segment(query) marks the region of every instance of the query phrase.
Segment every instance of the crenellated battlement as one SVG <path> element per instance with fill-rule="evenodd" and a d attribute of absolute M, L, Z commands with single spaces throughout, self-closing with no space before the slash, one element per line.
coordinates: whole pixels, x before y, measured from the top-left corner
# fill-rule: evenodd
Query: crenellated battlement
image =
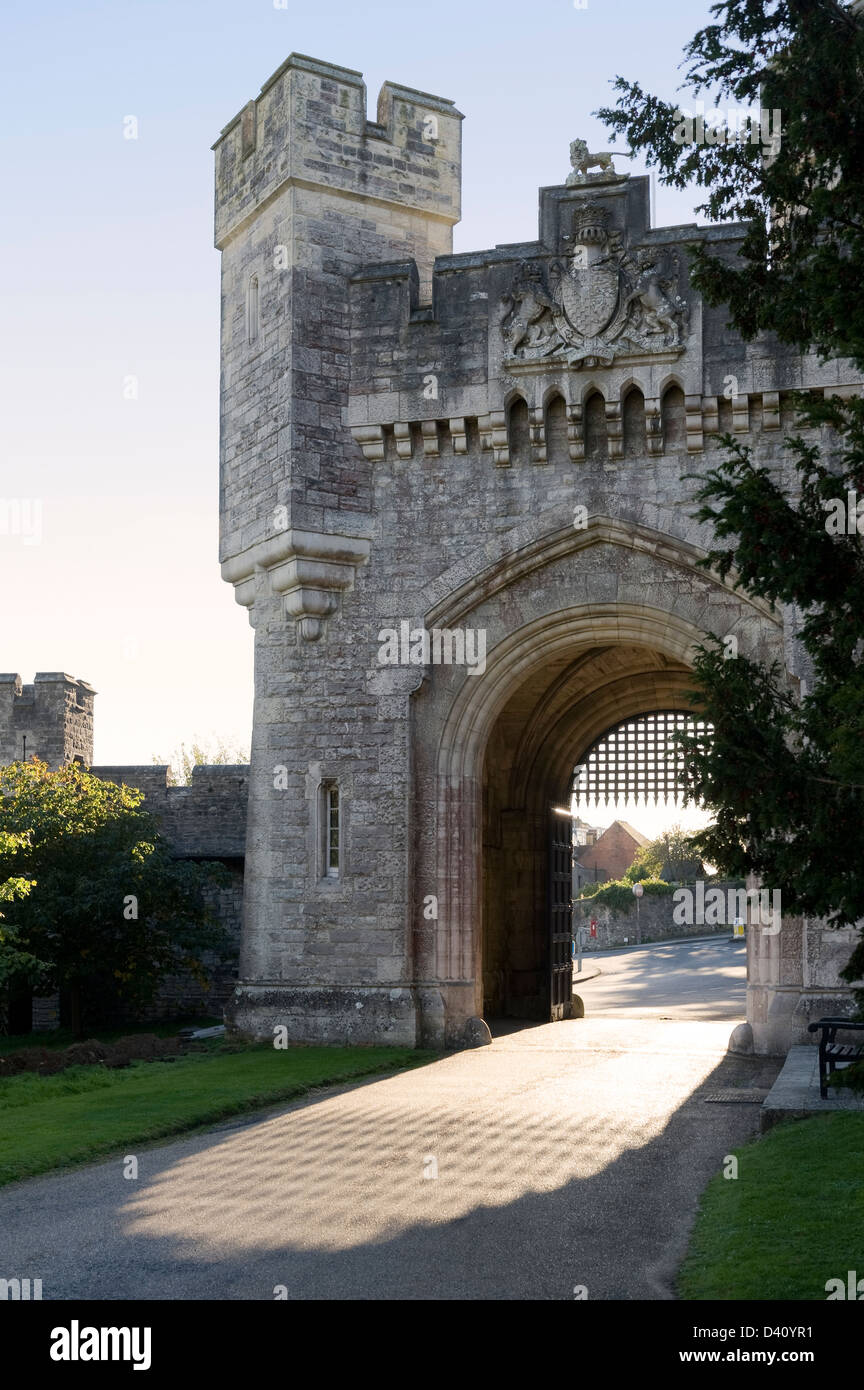
<path fill-rule="evenodd" d="M 25 684 L 18 673 L 0 673 L 0 762 L 5 764 L 35 755 L 54 768 L 76 760 L 89 764 L 93 755 L 93 728 L 95 691 L 92 686 L 63 672 L 36 672 L 33 684 Z"/>
<path fill-rule="evenodd" d="M 102 765 L 91 768 L 92 773 L 104 780 L 137 788 L 144 794 L 146 809 L 156 815 L 175 853 L 180 857 L 242 861 L 245 853 L 245 842 L 249 771 L 248 765 L 201 765 L 193 768 L 191 784 L 182 786 L 168 785 L 169 769 L 167 765 Z"/>
<path fill-rule="evenodd" d="M 289 184 L 326 188 L 331 193 L 417 211 L 451 226 L 460 219 L 461 115 L 452 101 L 387 81 L 380 90 L 376 122 L 366 119 L 367 89 L 360 72 L 293 53 L 223 130 L 213 148 L 216 153 L 216 245 L 222 250 L 252 214 L 259 211 Z"/>
<path fill-rule="evenodd" d="M 0 765 L 36 756 L 55 769 L 79 760 L 101 779 L 137 788 L 143 793 L 147 809 L 156 815 L 175 852 L 180 856 L 242 861 L 244 855 L 249 765 L 205 765 L 194 767 L 189 786 L 170 786 L 168 765 L 92 765 L 95 691 L 90 684 L 61 672 L 37 672 L 33 683 L 25 684 L 17 673 L 0 673 Z"/>
<path fill-rule="evenodd" d="M 342 419 L 350 391 L 349 357 L 350 277 L 361 265 L 411 259 L 417 264 L 419 295 L 428 295 L 435 259 L 452 251 L 452 227 L 460 218 L 461 116 L 451 101 L 388 81 L 381 89 L 376 122 L 367 120 L 365 86 L 361 73 L 293 53 L 226 127 L 215 145 L 215 240 L 222 254 L 222 331 L 220 556 L 225 579 L 235 584 L 237 601 L 250 607 L 259 575 L 273 568 L 303 637 L 316 639 L 367 556 L 374 504 L 371 477 Z"/>

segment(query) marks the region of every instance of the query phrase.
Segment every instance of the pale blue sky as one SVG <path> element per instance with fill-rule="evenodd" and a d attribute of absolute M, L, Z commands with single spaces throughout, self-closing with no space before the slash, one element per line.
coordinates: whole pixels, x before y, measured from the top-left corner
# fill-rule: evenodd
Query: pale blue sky
<path fill-rule="evenodd" d="M 219 573 L 217 555 L 219 257 L 212 247 L 212 153 L 219 131 L 293 50 L 364 71 L 372 117 L 382 80 L 389 79 L 453 99 L 464 113 L 463 222 L 455 231 L 456 251 L 535 237 L 538 186 L 564 181 L 570 139 L 581 134 L 597 150 L 611 147 L 606 131 L 589 113 L 610 98 L 608 83 L 618 72 L 672 98 L 683 44 L 708 17 L 708 4 L 686 0 L 589 0 L 585 10 L 563 0 L 358 5 L 334 0 L 276 8 L 271 0 L 156 0 L 68 5 L 51 1 L 8 13 L 2 22 L 2 198 L 0 276 L 4 328 L 0 364 L 0 499 L 42 499 L 42 541 L 0 533 L 1 667 L 31 681 L 36 670 L 65 670 L 97 687 L 96 762 L 145 762 L 195 735 L 247 742 L 251 725 L 252 631 Z M 657 189 L 656 220 L 661 224 L 693 221 L 693 196 Z M 123 118 L 133 115 L 139 122 L 139 139 L 123 139 Z M 138 400 L 124 400 L 124 377 L 138 378 Z"/>

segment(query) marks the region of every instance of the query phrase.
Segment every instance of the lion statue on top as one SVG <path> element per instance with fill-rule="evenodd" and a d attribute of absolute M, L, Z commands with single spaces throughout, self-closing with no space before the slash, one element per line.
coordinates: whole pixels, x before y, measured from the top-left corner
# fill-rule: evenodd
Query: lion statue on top
<path fill-rule="evenodd" d="M 609 172 L 614 175 L 616 174 L 613 161 L 616 152 L 604 152 L 594 153 L 590 152 L 586 142 L 581 139 L 574 139 L 570 145 L 570 160 L 572 169 L 566 180 L 567 186 L 585 182 L 588 176 L 588 170 L 595 167 L 599 167 L 601 173 Z"/>

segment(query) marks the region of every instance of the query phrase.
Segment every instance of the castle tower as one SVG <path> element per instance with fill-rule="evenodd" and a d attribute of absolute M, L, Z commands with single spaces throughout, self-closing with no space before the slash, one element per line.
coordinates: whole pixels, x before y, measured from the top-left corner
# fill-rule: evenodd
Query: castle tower
<path fill-rule="evenodd" d="M 358 469 L 359 451 L 343 425 L 348 396 L 349 287 L 352 273 L 363 265 L 415 260 L 420 283 L 429 293 L 434 259 L 452 250 L 452 227 L 460 218 L 461 116 L 451 102 L 389 83 L 382 86 L 376 123 L 366 119 L 366 90 L 361 74 L 293 54 L 225 129 L 216 145 L 216 244 L 222 255 L 221 548 L 224 577 L 237 586 L 237 600 L 252 607 L 256 574 L 267 572 L 305 638 L 317 638 L 340 590 L 351 583 L 351 567 L 366 560 L 370 505 L 369 481 Z"/>
<path fill-rule="evenodd" d="M 360 688 L 352 646 L 359 624 L 374 624 L 376 595 L 364 596 L 361 582 L 380 520 L 370 465 L 347 426 L 352 274 L 374 262 L 386 293 L 388 265 L 401 275 L 409 262 L 412 303 L 429 294 L 434 259 L 452 250 L 452 228 L 460 215 L 461 115 L 450 101 L 385 82 L 374 123 L 366 119 L 366 89 L 360 73 L 293 54 L 224 130 L 216 144 L 216 244 L 222 254 L 221 567 L 256 630 L 254 731 L 251 756 L 243 952 L 234 1018 L 238 1026 L 265 1036 L 273 1023 L 296 1023 L 297 1037 L 414 1040 L 414 1005 L 411 991 L 407 860 L 395 851 L 394 834 L 404 846 L 410 780 L 406 707 L 390 723 L 375 723 L 377 696 Z M 388 847 L 381 842 L 381 820 L 390 825 Z"/>
<path fill-rule="evenodd" d="M 0 764 L 5 765 L 14 761 L 36 756 L 55 769 L 77 759 L 90 766 L 93 759 L 94 688 L 87 683 L 60 672 L 37 672 L 33 684 L 22 684 L 20 675 L 12 673 L 0 674 Z"/>

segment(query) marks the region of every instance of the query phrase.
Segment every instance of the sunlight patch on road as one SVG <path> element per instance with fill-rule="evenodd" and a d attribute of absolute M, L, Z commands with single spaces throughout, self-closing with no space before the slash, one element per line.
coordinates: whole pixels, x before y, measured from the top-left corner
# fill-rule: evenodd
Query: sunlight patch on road
<path fill-rule="evenodd" d="M 661 1135 L 674 1112 L 718 1064 L 716 1041 L 694 1052 L 667 1041 L 664 1050 L 598 1056 L 578 1045 L 550 1050 L 524 1045 L 524 1033 L 476 1051 L 448 1057 L 421 1070 L 351 1089 L 224 1137 L 166 1169 L 123 1207 L 125 1235 L 176 1241 L 187 1259 L 206 1260 L 246 1250 L 336 1251 L 391 1239 L 410 1228 L 453 1221 L 480 1208 L 495 1208 L 599 1174 L 626 1151 L 640 1148 Z M 527 1031 L 550 1039 L 586 1041 L 591 1030 L 574 1023 Z M 653 1025 L 660 1032 L 677 1026 Z"/>

